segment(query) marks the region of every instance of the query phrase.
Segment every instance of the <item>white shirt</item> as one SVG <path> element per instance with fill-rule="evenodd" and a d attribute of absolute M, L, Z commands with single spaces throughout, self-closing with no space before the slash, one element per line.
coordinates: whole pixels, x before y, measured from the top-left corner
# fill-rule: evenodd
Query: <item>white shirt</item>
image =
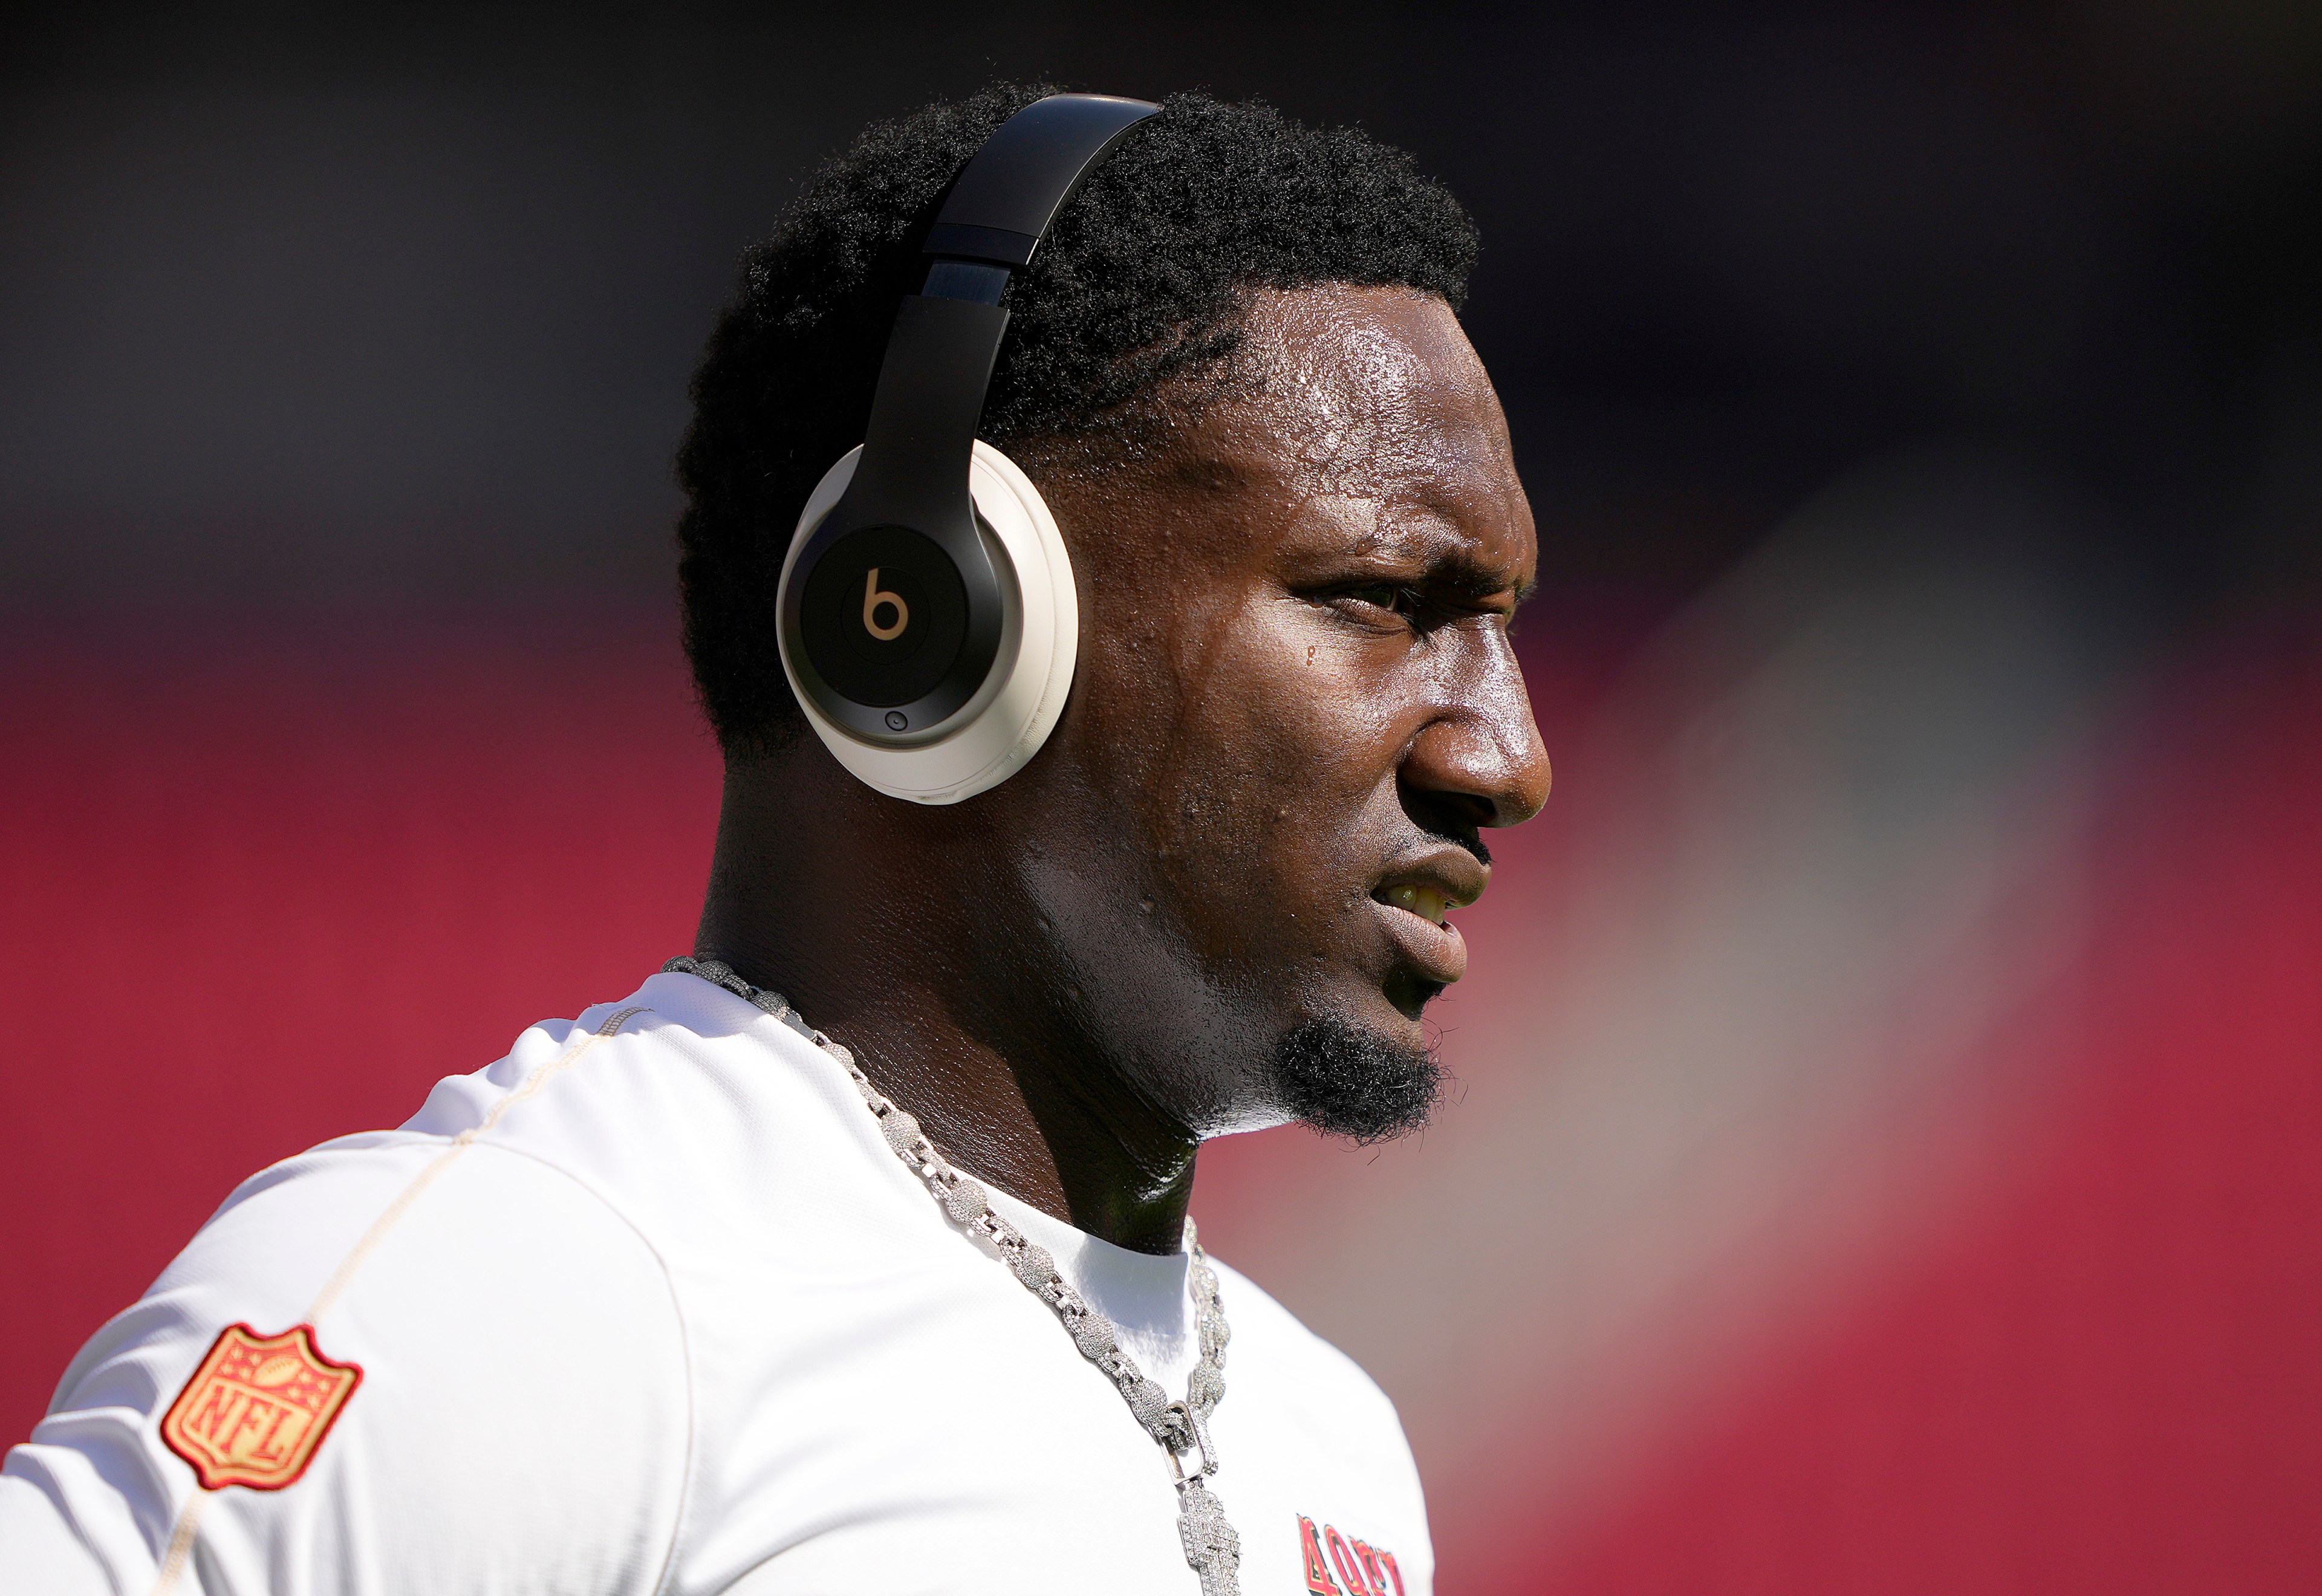
<path fill-rule="evenodd" d="M 1193 1592 L 1164 1455 L 1049 1311 L 896 1160 L 839 1064 L 786 1025 L 692 975 L 654 975 L 631 1000 L 530 1028 L 498 1063 L 442 1082 L 405 1127 L 330 1142 L 246 1181 L 139 1302 L 103 1328 L 67 1370 L 47 1418 L 0 1470 L 0 1592 L 323 1596 L 632 1593 Z M 1433 1565 L 1417 1473 L 1391 1404 L 1365 1374 L 1236 1272 L 1216 1265 L 1231 1338 L 1213 1434 L 1222 1468 L 1212 1482 L 1241 1538 L 1241 1588 L 1251 1596 L 1429 1596 Z M 1197 1354 L 1184 1255 L 1153 1256 L 1111 1246 L 995 1192 L 994 1202 L 1108 1318 L 1145 1370 L 1180 1396 Z M 238 1412 L 239 1442 L 261 1483 L 200 1484 L 193 1462 Z M 218 1358 L 306 1323 L 309 1354 L 267 1340 L 229 1369 Z"/>

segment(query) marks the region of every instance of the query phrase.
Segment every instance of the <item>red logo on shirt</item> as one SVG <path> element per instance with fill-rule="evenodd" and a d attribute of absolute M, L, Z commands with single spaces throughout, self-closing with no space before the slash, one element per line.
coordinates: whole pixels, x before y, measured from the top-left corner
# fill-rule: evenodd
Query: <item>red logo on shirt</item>
<path fill-rule="evenodd" d="M 261 1336 L 246 1324 L 236 1324 L 222 1332 L 162 1420 L 160 1435 L 169 1447 L 195 1469 L 202 1487 L 214 1491 L 232 1483 L 256 1490 L 279 1490 L 299 1479 L 362 1376 L 360 1366 L 331 1361 L 318 1351 L 312 1327 L 304 1324 L 273 1336 Z"/>
<path fill-rule="evenodd" d="M 1403 1583 L 1394 1555 L 1343 1535 L 1337 1528 L 1326 1525 L 1318 1529 L 1315 1521 L 1301 1514 L 1298 1518 L 1307 1591 L 1314 1596 L 1390 1596 L 1387 1582 L 1392 1581 L 1392 1596 L 1403 1596 Z"/>

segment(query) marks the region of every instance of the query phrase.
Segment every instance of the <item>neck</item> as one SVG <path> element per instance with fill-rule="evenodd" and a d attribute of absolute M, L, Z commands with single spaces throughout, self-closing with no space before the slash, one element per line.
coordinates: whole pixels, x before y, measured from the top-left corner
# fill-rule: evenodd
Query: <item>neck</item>
<path fill-rule="evenodd" d="M 792 777 L 815 778 L 812 762 L 791 762 L 773 803 L 769 782 L 743 769 L 730 771 L 696 956 L 723 960 L 751 982 L 781 990 L 809 1021 L 847 1046 L 881 1090 L 916 1116 L 946 1159 L 1056 1218 L 1125 1248 L 1159 1254 L 1179 1250 L 1193 1185 L 1198 1138 L 1145 1099 L 1070 1019 L 1080 994 L 1054 973 L 1037 913 L 997 887 L 1010 876 L 1001 844 L 956 810 L 893 811 L 844 778 L 800 794 Z M 974 881 L 955 880 L 939 867 L 949 861 L 973 862 Z M 830 825 L 800 826 L 800 815 L 831 816 Z"/>

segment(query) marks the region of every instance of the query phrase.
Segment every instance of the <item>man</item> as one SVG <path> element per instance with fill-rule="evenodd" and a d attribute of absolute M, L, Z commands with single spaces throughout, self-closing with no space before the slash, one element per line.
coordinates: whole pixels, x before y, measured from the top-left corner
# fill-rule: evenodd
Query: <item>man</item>
<path fill-rule="evenodd" d="M 828 467 L 862 438 L 896 304 L 919 288 L 920 240 L 955 173 L 1035 91 L 1000 88 L 875 129 L 812 180 L 747 269 L 696 381 L 697 417 L 681 459 L 687 644 L 728 762 L 724 807 L 698 946 L 627 999 L 530 1029 L 499 1063 L 443 1081 L 405 1128 L 335 1141 L 254 1177 L 67 1372 L 50 1414 L 0 1477 L 0 1586 L 12 1592 L 1235 1591 L 1421 1596 L 1432 1582 L 1421 1491 L 1393 1409 L 1362 1373 L 1193 1241 L 1186 1217 L 1202 1140 L 1293 1119 L 1362 1139 L 1423 1124 L 1438 1088 L 1420 1017 L 1466 962 L 1448 912 L 1481 894 L 1489 860 L 1478 832 L 1534 813 L 1550 780 L 1505 627 L 1532 574 L 1533 533 L 1492 388 L 1454 317 L 1475 244 L 1457 203 L 1376 142 L 1189 96 L 1120 137 L 1007 288 L 1008 330 L 980 429 L 1028 471 L 1063 532 L 1082 622 L 1069 702 L 1040 752 L 1005 782 L 951 806 L 905 803 L 856 780 L 807 732 L 772 621 L 800 507 Z M 543 780 L 582 780 L 602 748 Z"/>

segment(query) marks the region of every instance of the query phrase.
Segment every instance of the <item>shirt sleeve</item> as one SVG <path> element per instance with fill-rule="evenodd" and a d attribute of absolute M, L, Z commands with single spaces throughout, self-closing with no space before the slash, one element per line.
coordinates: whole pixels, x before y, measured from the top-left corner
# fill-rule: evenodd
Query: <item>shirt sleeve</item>
<path fill-rule="evenodd" d="M 69 1368 L 49 1415 L 0 1470 L 0 1596 L 142 1595 L 158 1589 L 174 1542 L 180 1547 L 173 1589 L 187 1596 L 387 1596 L 390 1592 L 546 1591 L 644 1596 L 661 1582 L 682 1499 L 692 1412 L 683 1326 L 662 1260 L 619 1213 L 572 1176 L 531 1155 L 492 1145 L 395 1134 L 331 1145 L 266 1172 L 235 1193 L 142 1300 L 103 1328 Z"/>

